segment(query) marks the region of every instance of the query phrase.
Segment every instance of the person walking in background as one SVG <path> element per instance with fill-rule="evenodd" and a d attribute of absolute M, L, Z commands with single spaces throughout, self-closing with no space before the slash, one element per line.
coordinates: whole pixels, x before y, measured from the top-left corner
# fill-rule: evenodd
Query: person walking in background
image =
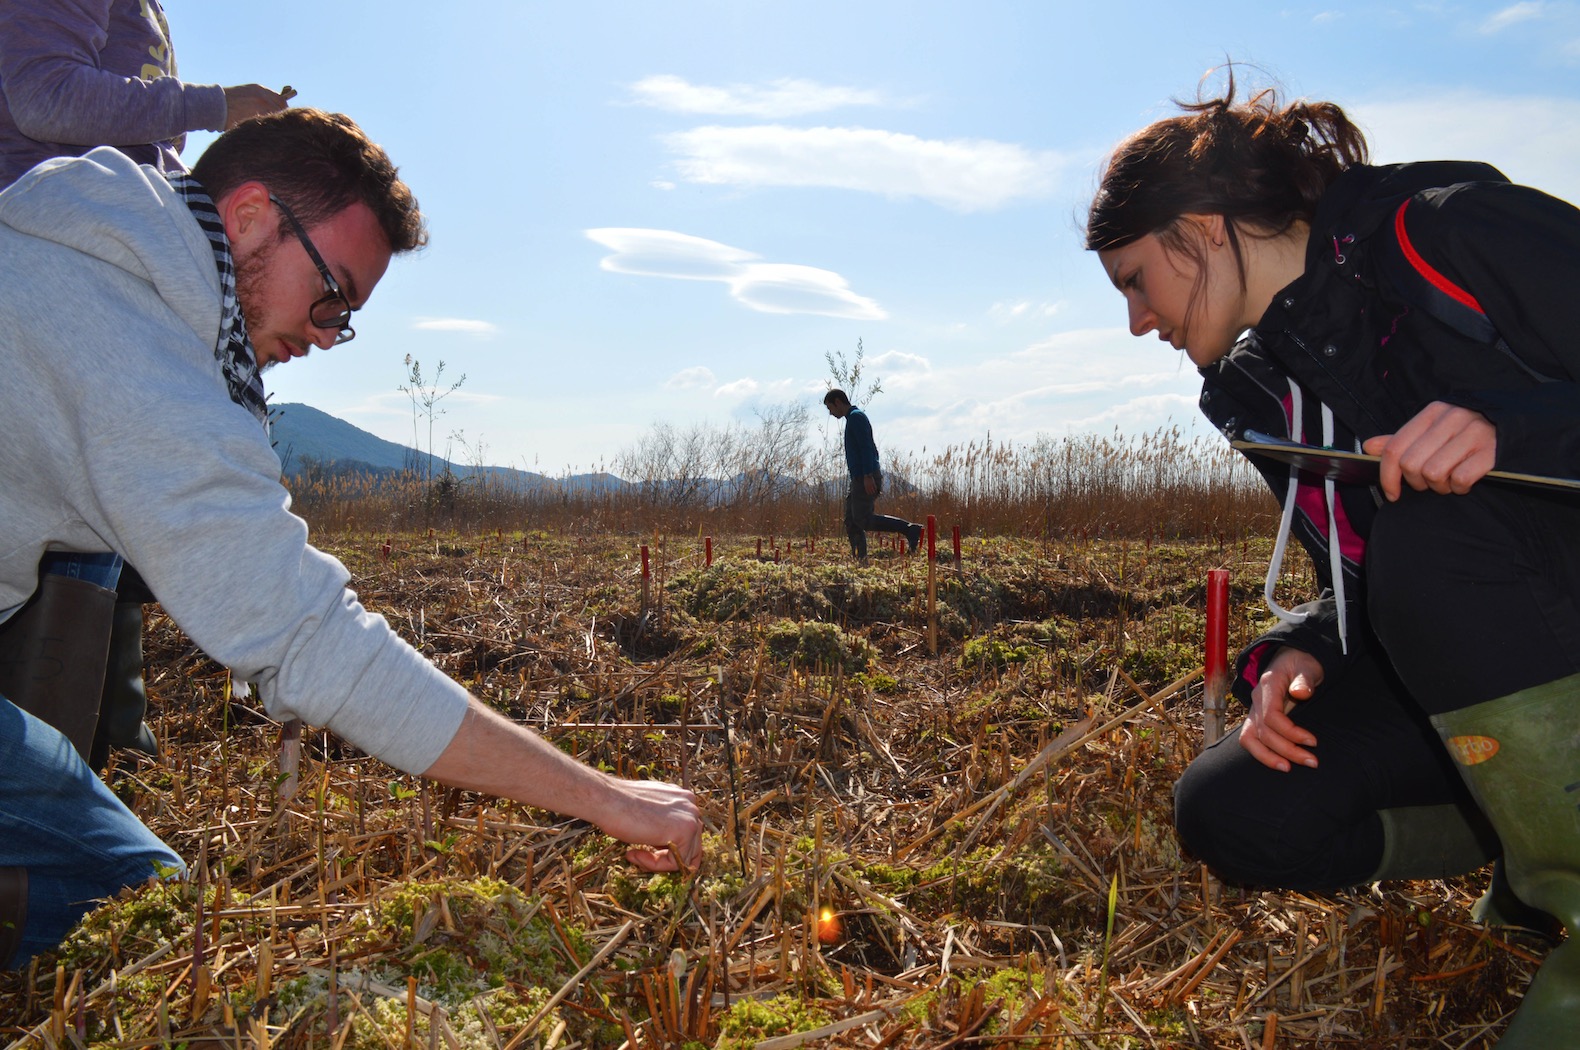
<path fill-rule="evenodd" d="M 1236 883 L 1322 891 L 1383 879 L 1450 877 L 1502 857 L 1477 917 L 1538 927 L 1547 912 L 1569 928 L 1570 938 L 1547 957 L 1499 1045 L 1505 1049 L 1574 1046 L 1580 1023 L 1580 816 L 1580 503 L 1551 491 L 1487 480 L 1491 469 L 1580 479 L 1580 360 L 1570 296 L 1580 277 L 1580 210 L 1479 163 L 1448 161 L 1370 166 L 1363 134 L 1335 103 L 1281 100 L 1270 90 L 1237 102 L 1232 73 L 1224 96 L 1197 102 L 1129 137 L 1108 161 L 1087 219 L 1086 242 L 1126 301 L 1133 335 L 1154 332 L 1201 371 L 1201 410 L 1232 440 L 1248 433 L 1381 456 L 1377 482 L 1327 479 L 1265 458 L 1252 460 L 1285 507 L 1265 593 L 1280 622 L 1240 654 L 1232 689 L 1249 708 L 1245 721 L 1191 764 L 1175 788 L 1176 822 L 1184 845 Z M 1323 588 L 1319 599 L 1286 611 L 1272 600 L 1285 542 L 1291 532 L 1310 552 Z"/>
<path fill-rule="evenodd" d="M 866 531 L 901 533 L 906 536 L 908 551 L 915 553 L 924 529 L 923 525 L 890 516 L 875 514 L 875 499 L 881 494 L 883 482 L 878 452 L 869 419 L 861 409 L 853 405 L 844 391 L 836 388 L 828 391 L 823 400 L 830 416 L 844 420 L 843 447 L 850 478 L 850 487 L 845 502 L 845 524 L 852 551 L 858 561 L 865 562 L 867 554 Z"/>
<path fill-rule="evenodd" d="M 166 18 L 158 0 L 0 0 L 0 190 L 46 158 L 79 155 L 105 144 L 163 172 L 183 172 L 179 156 L 187 131 L 228 129 L 246 119 L 286 108 L 292 90 L 276 92 L 257 84 L 224 87 L 180 82 Z M 134 569 L 115 555 L 50 554 L 40 564 L 41 587 L 33 602 L 0 632 L 0 685 L 39 709 L 76 708 L 62 714 L 95 769 L 105 767 L 112 744 L 156 755 L 157 745 L 145 721 L 146 695 L 142 679 L 142 604 L 155 600 Z M 102 683 L 102 698 L 86 695 L 89 683 Z"/>
<path fill-rule="evenodd" d="M 0 620 L 14 615 L 39 586 L 37 566 L 47 551 L 99 556 L 115 551 L 137 564 L 172 620 L 211 657 L 253 682 L 269 716 L 325 726 L 355 746 L 398 769 L 590 821 L 633 847 L 626 857 L 646 870 L 675 870 L 701 861 L 702 818 L 693 793 L 674 784 L 620 779 L 585 765 L 473 697 L 359 603 L 344 565 L 310 545 L 306 523 L 294 515 L 263 423 L 268 413 L 260 371 L 352 340 L 354 320 L 395 256 L 427 242 L 424 218 L 387 154 L 346 117 L 310 109 L 289 109 L 243 122 L 214 141 L 188 175 L 162 173 L 109 148 L 38 164 L 0 196 L 0 449 Z M 0 967 L 16 965 L 57 943 L 95 902 L 183 864 L 92 771 L 62 730 L 0 695 Z"/>

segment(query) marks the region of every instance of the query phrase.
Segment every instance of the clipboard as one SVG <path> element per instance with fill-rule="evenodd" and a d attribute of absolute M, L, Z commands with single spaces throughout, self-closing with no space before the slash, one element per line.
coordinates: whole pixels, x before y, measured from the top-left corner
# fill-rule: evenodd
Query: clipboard
<path fill-rule="evenodd" d="M 1305 474 L 1346 484 L 1374 485 L 1378 482 L 1380 456 L 1304 444 L 1275 437 L 1247 429 L 1244 440 L 1231 441 L 1232 447 L 1248 455 L 1270 458 L 1292 465 Z M 1580 491 L 1580 479 L 1530 474 L 1493 469 L 1487 473 L 1486 479 L 1575 493 Z"/>

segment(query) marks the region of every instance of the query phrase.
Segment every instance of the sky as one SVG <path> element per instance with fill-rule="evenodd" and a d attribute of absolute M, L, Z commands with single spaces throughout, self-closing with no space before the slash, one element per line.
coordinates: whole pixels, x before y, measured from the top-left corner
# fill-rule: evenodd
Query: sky
<path fill-rule="evenodd" d="M 796 402 L 822 427 L 828 353 L 865 354 L 864 370 L 884 388 L 868 405 L 881 449 L 928 455 L 972 442 L 1020 443 L 1077 433 L 1137 435 L 1173 425 L 1198 434 L 1195 369 L 1164 343 L 1128 335 L 1123 302 L 1081 242 L 1082 222 L 1104 157 L 1125 135 L 1170 112 L 1228 58 L 1251 66 L 1241 81 L 1342 104 L 1370 136 L 1374 160 L 1477 158 L 1568 200 L 1580 201 L 1580 2 L 1514 2 L 1063 2 L 1059 0 L 561 0 L 315 0 L 251 4 L 165 0 L 181 76 L 187 81 L 296 87 L 295 103 L 346 112 L 389 151 L 429 217 L 430 246 L 395 262 L 359 316 L 355 342 L 274 368 L 264 377 L 276 403 L 305 402 L 387 439 L 428 447 L 403 385 L 409 357 L 460 388 L 440 403 L 434 443 L 457 459 L 559 474 L 611 467 L 655 425 L 726 427 Z M 213 136 L 190 136 L 189 162 Z"/>

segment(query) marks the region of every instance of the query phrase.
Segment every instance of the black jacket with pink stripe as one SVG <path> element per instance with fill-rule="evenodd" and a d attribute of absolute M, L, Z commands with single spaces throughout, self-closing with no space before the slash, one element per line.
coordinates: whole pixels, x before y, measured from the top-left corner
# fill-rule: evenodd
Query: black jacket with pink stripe
<path fill-rule="evenodd" d="M 1430 162 L 1383 167 L 1355 166 L 1339 178 L 1325 195 L 1314 218 L 1303 275 L 1278 293 L 1260 321 L 1223 359 L 1204 369 L 1200 409 L 1231 440 L 1250 430 L 1340 448 L 1395 430 L 1434 400 L 1481 411 L 1498 429 L 1498 468 L 1580 478 L 1580 336 L 1575 330 L 1580 294 L 1580 211 L 1564 201 L 1507 181 L 1491 166 L 1469 162 Z M 1328 675 L 1377 644 L 1365 622 L 1364 547 L 1382 497 L 1370 486 L 1338 485 L 1331 517 L 1321 480 L 1301 476 L 1289 531 L 1310 553 L 1323 588 L 1320 599 L 1299 607 L 1303 622 L 1282 622 L 1240 654 L 1233 689 L 1245 701 L 1275 645 L 1291 644 L 1318 657 Z M 1289 468 L 1278 462 L 1252 460 L 1282 504 L 1291 483 Z M 1461 314 L 1484 316 L 1481 326 L 1457 321 L 1434 300 L 1454 300 Z M 1342 593 L 1348 627 L 1341 642 L 1337 596 Z M 1330 551 L 1339 546 L 1337 586 Z"/>

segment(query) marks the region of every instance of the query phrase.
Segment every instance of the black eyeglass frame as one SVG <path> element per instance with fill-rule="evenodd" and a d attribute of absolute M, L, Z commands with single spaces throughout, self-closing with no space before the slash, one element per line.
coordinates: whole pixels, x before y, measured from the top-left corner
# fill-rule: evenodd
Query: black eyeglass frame
<path fill-rule="evenodd" d="M 302 225 L 288 206 L 271 192 L 269 198 L 281 211 L 301 244 L 317 268 L 328 290 L 328 294 L 317 300 L 310 307 L 309 318 L 313 326 L 336 332 L 336 346 L 351 341 L 355 336 L 355 331 L 350 324 L 353 309 L 339 284 L 327 266 Z M 339 304 L 332 313 L 326 313 L 323 309 L 328 304 Z"/>

